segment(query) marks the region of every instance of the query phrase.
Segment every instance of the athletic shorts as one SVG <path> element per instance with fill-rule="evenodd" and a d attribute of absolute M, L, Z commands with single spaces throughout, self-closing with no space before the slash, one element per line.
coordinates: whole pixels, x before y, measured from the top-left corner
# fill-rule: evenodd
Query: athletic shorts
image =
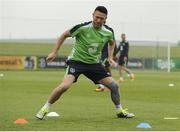
<path fill-rule="evenodd" d="M 67 63 L 68 66 L 66 70 L 66 74 L 70 74 L 74 76 L 75 77 L 75 81 L 73 82 L 76 82 L 79 76 L 79 75 L 83 74 L 84 75 L 91 80 L 96 84 L 100 84 L 99 83 L 98 81 L 102 80 L 104 78 L 111 76 L 110 74 L 106 72 L 106 71 L 102 65 L 101 63 L 89 64 L 88 64 L 81 62 L 77 61 L 69 60 Z"/>
<path fill-rule="evenodd" d="M 127 65 L 128 61 L 128 57 L 126 61 L 124 59 L 125 56 L 120 56 L 118 62 L 119 65 L 122 66 Z"/>

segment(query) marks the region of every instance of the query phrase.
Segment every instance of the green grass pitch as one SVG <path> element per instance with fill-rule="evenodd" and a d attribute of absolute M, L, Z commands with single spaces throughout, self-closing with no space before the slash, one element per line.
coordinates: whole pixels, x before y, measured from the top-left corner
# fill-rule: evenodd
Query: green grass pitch
<path fill-rule="evenodd" d="M 44 43 L 45 44 L 33 43 L 7 43 L 0 42 L 0 55 L 19 55 L 44 56 L 48 55 L 52 50 L 54 46 L 54 44 L 50 44 Z M 139 58 L 144 58 L 142 57 L 151 58 L 157 58 L 158 55 L 158 57 L 167 58 L 167 45 L 164 47 L 157 48 L 156 46 L 136 46 L 130 45 L 129 56 L 131 59 L 132 57 Z M 63 44 L 59 51 L 59 56 L 68 56 L 70 53 L 73 46 L 73 44 Z M 180 57 L 180 47 L 171 47 L 171 57 L 174 58 Z"/>
<path fill-rule="evenodd" d="M 109 91 L 98 93 L 93 90 L 97 87 L 94 84 L 82 75 L 79 79 L 77 83 L 73 84 L 71 88 L 63 95 L 61 99 L 56 102 L 51 109 L 61 115 L 55 118 L 46 117 L 45 120 L 36 120 L 35 115 L 40 108 L 45 102 L 53 88 L 57 86 L 62 79 L 65 71 L 63 70 L 54 70 L 52 71 L 0 71 L 4 76 L 0 78 L 0 131 L 20 131 L 18 130 L 27 131 L 50 131 L 55 130 L 64 131 L 69 130 L 100 131 L 98 130 L 107 131 L 127 131 L 134 130 L 138 131 L 143 130 L 154 130 L 161 131 L 180 130 L 180 119 L 176 120 L 165 120 L 164 117 L 176 117 L 180 118 L 180 72 L 175 72 L 169 73 L 165 72 L 147 71 L 135 71 L 136 78 L 135 81 L 130 81 L 127 76 L 124 83 L 120 85 L 121 89 L 121 100 L 123 107 L 127 107 L 129 111 L 134 113 L 136 117 L 132 119 L 118 119 L 115 115 L 115 110 L 110 98 Z M 142 122 L 148 123 L 153 127 L 149 129 L 139 129 L 135 127 Z M 19 118 L 24 118 L 30 122 L 24 125 L 17 125 L 13 122 Z M 118 72 L 113 69 L 113 75 L 116 81 L 118 78 Z M 169 87 L 168 83 L 174 83 L 175 87 Z"/>

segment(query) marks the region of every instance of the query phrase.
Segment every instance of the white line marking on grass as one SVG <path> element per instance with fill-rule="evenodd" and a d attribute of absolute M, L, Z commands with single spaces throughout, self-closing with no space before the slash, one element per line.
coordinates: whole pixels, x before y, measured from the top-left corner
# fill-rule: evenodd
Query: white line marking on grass
<path fill-rule="evenodd" d="M 180 118 L 177 117 L 164 117 L 164 119 L 171 120 L 175 120 Z"/>

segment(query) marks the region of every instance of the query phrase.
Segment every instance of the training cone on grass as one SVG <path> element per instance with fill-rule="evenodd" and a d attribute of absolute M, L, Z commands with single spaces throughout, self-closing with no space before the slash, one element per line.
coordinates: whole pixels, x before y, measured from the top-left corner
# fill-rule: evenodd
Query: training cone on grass
<path fill-rule="evenodd" d="M 22 118 L 20 118 L 15 121 L 13 122 L 16 124 L 27 124 L 28 122 L 28 121 Z"/>
<path fill-rule="evenodd" d="M 140 123 L 140 124 L 135 127 L 138 128 L 143 128 L 148 129 L 146 128 L 151 128 L 151 126 L 147 123 Z"/>
<path fill-rule="evenodd" d="M 50 112 L 45 116 L 52 117 L 58 117 L 60 115 L 55 112 Z"/>

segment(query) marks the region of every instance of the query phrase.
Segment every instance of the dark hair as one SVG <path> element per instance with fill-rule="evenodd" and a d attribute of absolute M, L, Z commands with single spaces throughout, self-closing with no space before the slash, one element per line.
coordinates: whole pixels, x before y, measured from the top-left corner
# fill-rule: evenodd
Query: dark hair
<path fill-rule="evenodd" d="M 107 15 L 108 13 L 107 9 L 105 8 L 107 7 L 101 6 L 97 6 L 95 10 L 95 11 L 99 11 Z"/>

